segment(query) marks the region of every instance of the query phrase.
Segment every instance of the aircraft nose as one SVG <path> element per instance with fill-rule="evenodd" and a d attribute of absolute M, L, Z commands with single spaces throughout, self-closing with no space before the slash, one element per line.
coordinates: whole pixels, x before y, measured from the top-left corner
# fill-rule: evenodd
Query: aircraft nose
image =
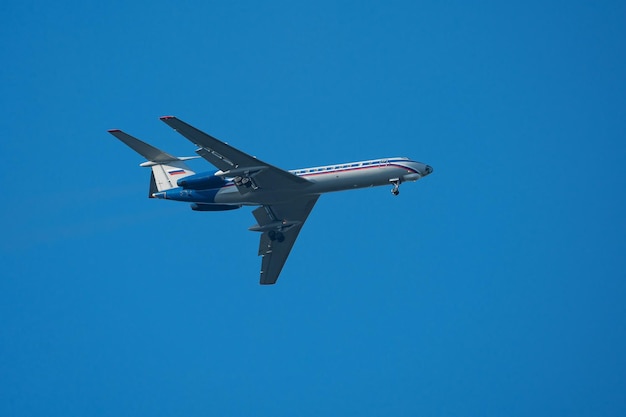
<path fill-rule="evenodd" d="M 427 165 L 426 165 L 423 176 L 425 176 L 431 174 L 433 172 L 433 168 L 431 166 Z"/>

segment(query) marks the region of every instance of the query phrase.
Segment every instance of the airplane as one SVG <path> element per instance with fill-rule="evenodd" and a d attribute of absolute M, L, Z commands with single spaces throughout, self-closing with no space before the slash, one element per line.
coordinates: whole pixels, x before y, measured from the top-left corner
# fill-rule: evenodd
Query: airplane
<path fill-rule="evenodd" d="M 260 276 L 260 285 L 275 284 L 302 227 L 321 194 L 375 186 L 392 185 L 392 195 L 399 195 L 399 185 L 404 182 L 414 182 L 432 173 L 434 169 L 429 165 L 402 157 L 386 158 L 299 169 L 287 171 L 262 161 L 235 148 L 205 133 L 173 116 L 162 116 L 161 120 L 198 147 L 195 153 L 200 156 L 177 157 L 154 147 L 118 129 L 109 130 L 110 133 L 146 159 L 140 166 L 152 169 L 148 196 L 152 198 L 188 202 L 192 210 L 210 212 L 236 209 L 246 206 L 258 206 L 252 212 L 257 222 L 248 230 L 261 233 L 258 256 L 262 256 Z M 194 173 L 184 161 L 201 157 L 216 167 L 217 171 Z"/>

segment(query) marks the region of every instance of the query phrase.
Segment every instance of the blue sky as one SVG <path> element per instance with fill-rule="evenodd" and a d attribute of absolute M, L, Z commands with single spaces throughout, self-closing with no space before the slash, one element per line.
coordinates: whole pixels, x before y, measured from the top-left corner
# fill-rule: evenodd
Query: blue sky
<path fill-rule="evenodd" d="M 626 411 L 626 260 L 626 183 L 622 166 L 626 156 L 626 7 L 623 2 L 264 2 L 51 2 L 10 0 L 0 5 L 1 111 L 4 192 L 0 209 L 0 415 L 182 416 L 430 415 L 434 416 L 623 415 Z M 307 222 L 276 286 L 258 286 L 257 235 L 245 230 L 255 222 L 249 209 L 220 213 L 193 213 L 185 204 L 147 199 L 149 171 L 138 166 L 142 159 L 105 132 L 118 127 L 176 155 L 192 155 L 194 147 L 157 119 L 166 113 L 174 115 L 266 161 L 287 169 L 388 156 L 408 156 L 434 166 L 433 176 L 404 186 L 396 199 L 385 187 L 323 196 Z M 211 168 L 203 161 L 195 161 L 194 169 Z"/>

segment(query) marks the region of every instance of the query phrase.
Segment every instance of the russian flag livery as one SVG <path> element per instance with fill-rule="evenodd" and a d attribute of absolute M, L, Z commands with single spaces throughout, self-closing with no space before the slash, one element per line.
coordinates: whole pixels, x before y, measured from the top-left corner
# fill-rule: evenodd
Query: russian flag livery
<path fill-rule="evenodd" d="M 108 132 L 147 159 L 139 166 L 152 168 L 149 197 L 153 198 L 191 203 L 191 210 L 202 212 L 226 211 L 243 207 L 256 206 L 252 213 L 257 222 L 247 230 L 260 233 L 258 255 L 262 257 L 259 283 L 263 285 L 275 284 L 304 224 L 321 194 L 377 186 L 391 186 L 391 193 L 398 196 L 401 183 L 414 182 L 431 174 L 433 170 L 431 166 L 405 157 L 385 158 L 306 168 L 287 171 L 269 164 L 209 135 L 173 116 L 163 116 L 161 120 L 195 145 L 197 154 L 218 169 L 197 174 L 183 162 L 196 157 L 176 157 L 117 129 Z M 231 253 L 228 248 L 224 248 L 225 253 Z M 234 256 L 241 256 L 236 250 Z"/>

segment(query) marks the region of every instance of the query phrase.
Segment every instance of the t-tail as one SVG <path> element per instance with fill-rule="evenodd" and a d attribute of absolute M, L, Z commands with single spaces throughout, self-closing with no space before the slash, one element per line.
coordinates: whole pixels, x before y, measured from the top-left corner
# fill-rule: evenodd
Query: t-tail
<path fill-rule="evenodd" d="M 152 146 L 118 129 L 107 131 L 135 151 L 144 157 L 147 161 L 141 164 L 142 167 L 151 167 L 152 171 L 150 182 L 149 197 L 152 198 L 154 193 L 163 191 L 178 187 L 177 181 L 188 176 L 195 174 L 185 163 L 186 160 L 198 158 L 197 156 L 187 157 L 176 157 Z"/>

